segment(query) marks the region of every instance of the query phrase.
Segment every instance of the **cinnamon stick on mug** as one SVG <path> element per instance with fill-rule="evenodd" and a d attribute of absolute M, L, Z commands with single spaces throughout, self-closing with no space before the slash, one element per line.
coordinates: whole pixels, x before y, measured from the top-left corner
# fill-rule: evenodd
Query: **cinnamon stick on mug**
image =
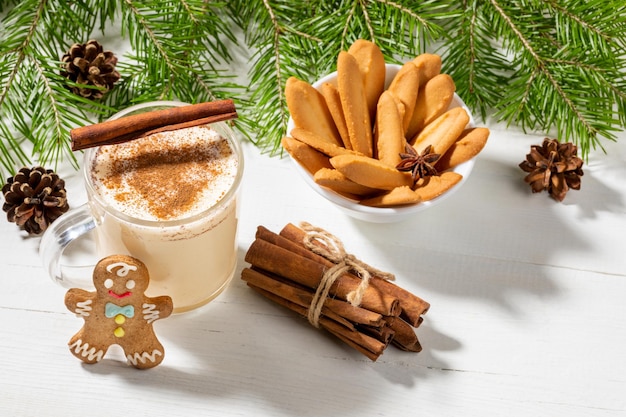
<path fill-rule="evenodd" d="M 122 143 L 159 132 L 169 131 L 238 118 L 233 100 L 228 99 L 183 106 L 167 108 L 128 116 L 91 125 L 72 129 L 70 133 L 72 151 L 82 150 L 90 147 Z"/>

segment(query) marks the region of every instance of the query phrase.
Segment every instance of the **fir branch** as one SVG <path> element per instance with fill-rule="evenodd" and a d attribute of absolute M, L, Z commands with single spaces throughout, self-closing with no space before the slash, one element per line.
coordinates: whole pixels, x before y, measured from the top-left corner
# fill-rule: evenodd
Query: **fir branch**
<path fill-rule="evenodd" d="M 615 139 L 614 132 L 624 127 L 624 118 L 619 109 L 624 109 L 625 63 L 623 31 L 626 17 L 623 6 L 616 10 L 613 2 L 593 0 L 584 2 L 575 0 L 539 2 L 530 0 L 514 2 L 495 0 L 474 0 L 465 3 L 465 16 L 472 15 L 471 21 L 479 22 L 474 31 L 466 18 L 459 27 L 454 19 L 446 25 L 452 35 L 444 45 L 444 64 L 457 83 L 457 91 L 473 109 L 477 104 L 484 118 L 488 109 L 495 109 L 495 118 L 519 126 L 523 129 L 555 134 L 560 140 L 573 142 L 579 145 L 583 157 L 587 158 L 591 149 L 602 148 L 600 138 Z M 489 44 L 496 45 L 496 50 L 479 50 Z M 472 44 L 465 51 L 461 51 L 461 43 Z M 457 44 L 459 37 L 465 40 Z"/>
<path fill-rule="evenodd" d="M 52 58 L 47 53 L 60 43 L 61 36 L 46 36 L 57 25 L 65 25 L 68 20 L 84 16 L 85 8 L 77 11 L 57 7 L 44 0 L 19 2 L 8 12 L 3 22 L 7 26 L 14 27 L 14 31 L 0 42 L 0 48 L 2 59 L 0 66 L 1 81 L 0 106 L 3 115 L 11 115 L 13 119 L 12 129 L 3 124 L 2 159 L 3 171 L 14 172 L 18 163 L 21 165 L 30 162 L 23 139 L 16 138 L 14 130 L 18 132 L 33 145 L 31 150 L 43 164 L 53 161 L 57 163 L 67 155 L 76 166 L 76 159 L 67 146 L 69 127 L 64 121 L 67 114 L 71 114 L 72 97 L 67 94 L 57 100 L 52 84 L 57 76 L 58 66 L 49 71 L 54 62 L 58 63 L 56 57 Z M 86 117 L 81 112 L 81 118 Z"/>
<path fill-rule="evenodd" d="M 336 55 L 361 37 L 376 42 L 389 62 L 403 62 L 428 49 L 443 54 L 444 70 L 454 77 L 459 94 L 475 113 L 546 134 L 556 133 L 559 139 L 577 143 L 585 157 L 603 138 L 614 139 L 613 132 L 626 126 L 626 9 L 620 0 L 363 0 L 341 0 L 294 2 L 290 0 L 241 0 L 219 1 L 193 0 L 97 0 L 70 2 L 62 0 L 0 0 L 0 115 L 0 176 L 36 158 L 41 164 L 69 157 L 75 164 L 74 155 L 67 150 L 68 129 L 103 118 L 127 105 L 158 99 L 173 99 L 194 102 L 230 97 L 238 101 L 242 131 L 248 131 L 261 149 L 277 153 L 289 118 L 283 92 L 286 81 L 291 75 L 311 82 L 336 69 Z M 98 27 L 104 35 L 112 27 L 121 27 L 121 36 L 129 41 L 133 51 L 119 58 L 118 67 L 123 79 L 102 102 L 93 102 L 70 94 L 58 72 L 59 57 L 74 43 L 87 41 Z M 246 95 L 230 75 L 231 48 L 238 46 L 233 31 L 238 27 L 242 30 L 251 53 Z"/>
<path fill-rule="evenodd" d="M 491 23 L 486 21 L 486 17 L 480 0 L 467 1 L 465 8 L 459 16 L 450 22 L 447 26 L 456 28 L 450 34 L 451 41 L 446 43 L 441 52 L 445 72 L 450 73 L 455 80 L 458 94 L 474 112 L 478 112 L 483 119 L 487 118 L 487 113 L 495 106 L 504 94 L 504 90 L 508 84 L 508 80 L 504 75 L 509 67 L 506 57 L 494 46 L 491 37 L 492 33 L 490 29 Z"/>
<path fill-rule="evenodd" d="M 128 61 L 119 65 L 124 70 L 127 93 L 134 90 L 137 98 L 142 101 L 149 99 L 177 99 L 190 102 L 205 101 L 232 95 L 237 86 L 233 83 L 224 82 L 228 77 L 218 67 L 224 67 L 231 58 L 227 47 L 221 40 L 222 35 L 234 42 L 234 36 L 222 22 L 223 18 L 212 7 L 224 8 L 224 4 L 212 3 L 210 8 L 207 3 L 199 0 L 171 3 L 165 6 L 162 1 L 140 2 L 126 0 L 121 10 L 124 30 L 123 35 L 128 36 L 133 52 L 126 57 Z M 125 104 L 120 101 L 116 101 L 116 108 Z M 221 28 L 218 33 L 214 28 Z M 132 92 L 126 97 L 133 97 Z"/>
<path fill-rule="evenodd" d="M 284 86 L 289 76 L 306 74 L 307 62 L 307 49 L 318 40 L 292 24 L 306 14 L 308 5 L 302 3 L 286 1 L 255 0 L 251 1 L 236 0 L 229 3 L 232 18 L 244 29 L 246 36 L 246 43 L 254 46 L 249 82 L 250 102 L 254 103 L 248 114 L 255 128 L 256 144 L 261 148 L 273 153 L 280 149 L 280 139 L 284 133 L 288 118 L 288 114 L 284 94 Z"/>

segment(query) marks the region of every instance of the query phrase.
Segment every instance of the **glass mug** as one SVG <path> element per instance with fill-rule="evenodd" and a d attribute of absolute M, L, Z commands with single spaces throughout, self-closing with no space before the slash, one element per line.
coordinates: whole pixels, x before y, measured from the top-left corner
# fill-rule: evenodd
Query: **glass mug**
<path fill-rule="evenodd" d="M 64 253 L 71 243 L 80 244 L 79 240 L 92 231 L 95 242 L 95 255 L 100 258 L 115 254 L 126 254 L 138 258 L 147 265 L 150 275 L 150 284 L 146 292 L 147 296 L 170 295 L 174 304 L 174 312 L 178 313 L 192 310 L 204 305 L 221 293 L 231 280 L 235 272 L 237 260 L 237 231 L 239 188 L 243 174 L 243 154 L 239 143 L 230 127 L 225 122 L 217 122 L 210 125 L 228 143 L 236 162 L 231 165 L 234 172 L 228 172 L 228 181 L 233 181 L 218 201 L 191 214 L 170 220 L 147 219 L 143 216 L 123 211 L 106 200 L 106 194 L 94 178 L 93 168 L 99 148 L 90 148 L 85 151 L 82 172 L 87 192 L 87 203 L 61 216 L 45 231 L 40 244 L 40 254 L 46 270 L 52 279 L 64 287 L 93 288 L 91 272 L 94 266 L 74 268 L 63 264 Z M 160 101 L 135 105 L 114 115 L 110 119 L 187 104 L 173 101 Z"/>

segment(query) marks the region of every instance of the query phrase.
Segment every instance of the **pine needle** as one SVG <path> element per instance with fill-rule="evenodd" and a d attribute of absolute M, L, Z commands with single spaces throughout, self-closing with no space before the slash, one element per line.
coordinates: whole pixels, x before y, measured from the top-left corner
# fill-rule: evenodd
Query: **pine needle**
<path fill-rule="evenodd" d="M 602 140 L 615 140 L 615 133 L 626 126 L 626 6 L 622 0 L 360 0 L 236 0 L 224 1 L 188 0 L 95 0 L 72 2 L 61 0 L 0 0 L 0 179 L 33 162 L 56 165 L 64 159 L 77 166 L 76 155 L 69 150 L 69 129 L 103 119 L 128 105 L 155 100 L 172 99 L 191 103 L 224 98 L 235 98 L 240 116 L 236 124 L 262 151 L 279 155 L 289 115 L 284 96 L 284 86 L 290 75 L 311 82 L 336 69 L 336 56 L 361 37 L 378 43 L 388 62 L 404 62 L 424 51 L 442 54 L 445 71 L 454 78 L 458 93 L 478 117 L 495 119 L 531 132 L 548 135 L 578 144 L 584 159 L 593 149 L 603 149 Z M 99 103 L 75 96 L 59 73 L 60 59 L 73 43 L 83 43 L 114 28 L 121 28 L 120 36 L 131 44 L 131 52 L 117 58 L 122 80 Z M 245 46 L 251 51 L 248 79 L 242 87 L 233 76 L 231 48 Z M 238 45 L 237 31 L 244 32 L 243 46 Z"/>
<path fill-rule="evenodd" d="M 484 118 L 488 109 L 494 109 L 496 119 L 518 126 L 525 130 L 554 135 L 561 141 L 571 141 L 578 145 L 585 160 L 592 149 L 602 148 L 600 138 L 615 140 L 614 132 L 624 129 L 626 70 L 624 31 L 626 27 L 626 8 L 622 2 L 601 0 L 579 1 L 521 1 L 511 2 L 499 0 L 477 1 L 467 1 L 463 20 L 448 22 L 451 37 L 444 47 L 445 67 L 456 81 L 458 94 L 465 99 L 472 108 L 478 107 Z"/>

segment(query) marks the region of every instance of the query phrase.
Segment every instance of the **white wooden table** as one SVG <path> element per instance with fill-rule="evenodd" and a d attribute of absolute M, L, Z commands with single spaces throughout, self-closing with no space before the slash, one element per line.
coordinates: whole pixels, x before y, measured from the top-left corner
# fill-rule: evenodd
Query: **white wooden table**
<path fill-rule="evenodd" d="M 348 218 L 310 189 L 293 171 L 289 160 L 269 157 L 250 144 L 245 145 L 246 166 L 238 242 L 239 262 L 236 279 L 219 298 L 201 310 L 156 322 L 155 327 L 167 353 L 162 365 L 144 372 L 126 366 L 119 350 L 112 349 L 102 363 L 86 367 L 68 352 L 67 342 L 83 323 L 62 304 L 65 290 L 48 279 L 38 257 L 39 238 L 26 238 L 13 224 L 0 220 L 0 321 L 0 416 L 8 416 L 273 416 L 626 416 L 626 134 L 621 133 L 618 143 L 605 143 L 609 155 L 595 151 L 586 165 L 581 191 L 571 191 L 563 203 L 557 203 L 545 193 L 532 195 L 518 166 L 532 144 L 540 144 L 544 136 L 523 134 L 494 123 L 490 139 L 463 188 L 440 205 L 399 224 L 370 224 Z M 323 227 L 342 239 L 348 251 L 374 266 L 395 273 L 398 284 L 432 303 L 418 334 L 424 350 L 417 355 L 389 347 L 375 363 L 286 310 L 257 295 L 238 278 L 258 224 L 278 232 L 286 223 L 304 221 Z M 79 174 L 65 164 L 58 170 L 65 179 L 73 207 L 86 201 Z"/>

